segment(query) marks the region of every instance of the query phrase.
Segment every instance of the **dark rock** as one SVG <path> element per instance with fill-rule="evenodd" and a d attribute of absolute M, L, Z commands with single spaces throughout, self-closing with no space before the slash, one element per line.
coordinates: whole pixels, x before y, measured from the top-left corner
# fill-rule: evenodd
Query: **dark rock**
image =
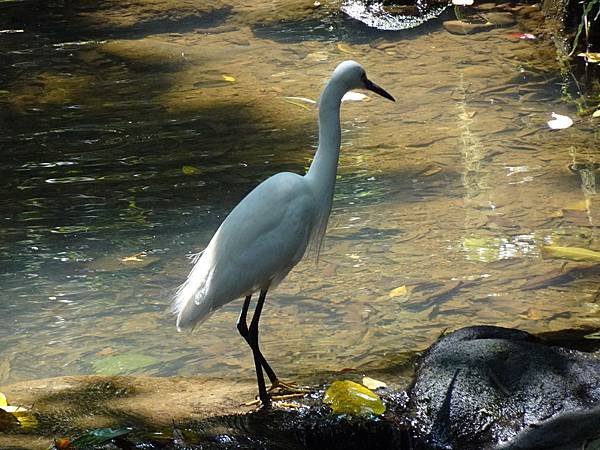
<path fill-rule="evenodd" d="M 524 449 L 557 449 L 580 448 L 585 441 L 600 434 L 600 357 L 593 353 L 587 353 L 555 346 L 522 331 L 486 326 L 464 328 L 442 338 L 429 349 L 421 361 L 412 387 L 409 392 L 416 433 L 434 449 L 479 449 L 483 448 Z"/>

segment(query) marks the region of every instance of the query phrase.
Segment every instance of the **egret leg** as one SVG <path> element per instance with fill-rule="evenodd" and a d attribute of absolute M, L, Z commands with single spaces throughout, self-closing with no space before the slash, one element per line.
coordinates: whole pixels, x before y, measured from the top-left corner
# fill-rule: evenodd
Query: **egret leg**
<path fill-rule="evenodd" d="M 253 352 L 255 363 L 259 393 L 259 398 L 264 407 L 270 407 L 271 403 L 271 399 L 266 389 L 263 371 L 263 368 L 260 355 L 258 335 L 259 335 L 259 323 L 260 317 L 266 296 L 267 292 L 267 289 L 263 289 L 260 293 L 250 325 L 249 330 L 249 341 Z M 264 357 L 262 359 L 264 362 Z"/>
<path fill-rule="evenodd" d="M 245 299 L 237 324 L 237 328 L 240 334 L 245 340 L 252 349 L 252 344 L 250 341 L 249 331 L 247 325 L 247 313 L 250 305 L 251 295 L 247 295 Z M 279 381 L 275 373 L 270 366 L 258 348 L 257 350 L 261 365 L 270 380 L 271 384 L 275 385 Z"/>

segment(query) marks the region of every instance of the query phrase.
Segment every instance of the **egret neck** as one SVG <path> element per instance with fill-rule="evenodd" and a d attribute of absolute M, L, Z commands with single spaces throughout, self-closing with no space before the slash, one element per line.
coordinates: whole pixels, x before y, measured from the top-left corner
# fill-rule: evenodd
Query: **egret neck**
<path fill-rule="evenodd" d="M 323 91 L 319 103 L 319 118 L 318 122 L 319 132 L 319 138 L 318 147 L 313 161 L 305 177 L 313 191 L 317 201 L 321 202 L 319 224 L 316 238 L 318 247 L 320 239 L 325 231 L 333 197 L 341 142 L 340 111 L 341 99 L 348 89 L 332 78 L 328 83 Z"/>

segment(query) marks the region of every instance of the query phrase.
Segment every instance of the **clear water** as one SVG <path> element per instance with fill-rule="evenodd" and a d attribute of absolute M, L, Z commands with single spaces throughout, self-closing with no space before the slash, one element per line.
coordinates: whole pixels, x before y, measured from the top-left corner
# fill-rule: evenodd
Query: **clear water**
<path fill-rule="evenodd" d="M 515 327 L 534 332 L 600 326 L 599 281 L 595 271 L 538 289 L 527 289 L 536 277 L 558 275 L 562 262 L 541 259 L 539 246 L 550 243 L 600 249 L 597 232 L 598 121 L 576 117 L 575 107 L 565 103 L 549 40 L 515 40 L 516 26 L 470 36 L 449 35 L 437 21 L 407 32 L 375 32 L 338 14 L 335 2 L 314 9 L 303 2 L 248 2 L 228 8 L 215 2 L 198 5 L 217 10 L 197 24 L 158 23 L 148 32 L 127 24 L 143 13 L 131 5 L 118 15 L 107 9 L 66 11 L 58 5 L 45 7 L 24 2 L 1 2 L 0 101 L 2 165 L 0 183 L 0 383 L 62 375 L 120 372 L 153 375 L 217 376 L 232 379 L 253 377 L 253 359 L 234 327 L 241 302 L 232 302 L 192 334 L 178 334 L 167 311 L 170 296 L 190 271 L 190 256 L 202 249 L 230 209 L 260 181 L 281 170 L 304 172 L 316 146 L 316 110 L 284 97 L 317 98 L 327 76 L 339 61 L 351 58 L 362 62 L 372 79 L 397 97 L 396 104 L 371 96 L 370 101 L 346 103 L 343 108 L 343 147 L 333 210 L 319 265 L 304 260 L 269 298 L 262 319 L 261 336 L 264 352 L 282 376 L 308 379 L 319 373 L 351 367 L 367 370 L 382 367 L 432 343 L 442 331 L 479 323 Z M 576 118 L 574 127 L 551 132 L 546 125 L 552 111 Z M 84 20 L 110 27 L 99 31 Z"/>

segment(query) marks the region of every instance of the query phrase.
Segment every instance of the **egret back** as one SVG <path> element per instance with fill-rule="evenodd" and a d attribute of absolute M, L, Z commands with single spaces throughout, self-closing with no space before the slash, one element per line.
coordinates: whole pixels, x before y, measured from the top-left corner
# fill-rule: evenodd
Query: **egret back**
<path fill-rule="evenodd" d="M 319 211 L 313 192 L 304 177 L 291 173 L 279 173 L 260 184 L 238 204 L 221 225 L 173 300 L 172 309 L 177 316 L 177 328 L 192 327 L 206 319 L 214 311 L 233 300 L 250 294 L 258 290 L 276 286 L 302 258 L 318 221 Z"/>

